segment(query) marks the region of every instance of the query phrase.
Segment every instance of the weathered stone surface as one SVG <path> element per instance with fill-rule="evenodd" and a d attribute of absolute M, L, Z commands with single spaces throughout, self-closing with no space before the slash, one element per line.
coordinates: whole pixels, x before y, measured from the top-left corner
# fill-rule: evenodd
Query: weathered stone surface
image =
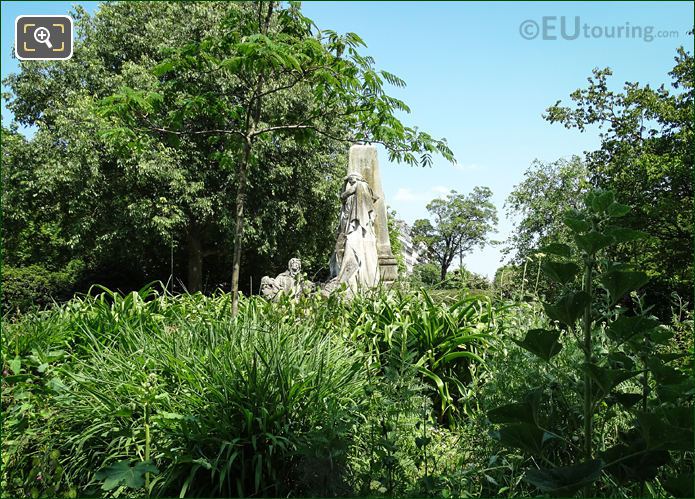
<path fill-rule="evenodd" d="M 374 230 L 377 241 L 378 262 L 380 273 L 380 280 L 386 283 L 391 283 L 397 279 L 397 263 L 392 251 L 388 231 L 386 203 L 381 182 L 377 151 L 377 147 L 370 145 L 356 145 L 350 147 L 349 156 L 348 174 L 357 173 L 362 176 L 372 189 L 375 198 L 377 198 L 374 204 L 375 213 Z"/>
<path fill-rule="evenodd" d="M 341 195 L 342 205 L 335 250 L 331 263 L 331 269 L 338 281 L 346 283 L 353 294 L 363 288 L 371 288 L 377 285 L 380 279 L 377 248 L 377 241 L 374 226 L 376 216 L 375 209 L 375 204 L 376 199 L 371 188 L 361 175 L 353 172 L 346 177 Z"/>
<path fill-rule="evenodd" d="M 313 283 L 307 281 L 301 273 L 301 261 L 297 258 L 292 258 L 288 263 L 288 269 L 274 278 L 265 275 L 261 280 L 261 294 L 266 298 L 272 300 L 278 299 L 281 294 L 290 294 L 294 296 L 310 293 L 314 287 Z"/>

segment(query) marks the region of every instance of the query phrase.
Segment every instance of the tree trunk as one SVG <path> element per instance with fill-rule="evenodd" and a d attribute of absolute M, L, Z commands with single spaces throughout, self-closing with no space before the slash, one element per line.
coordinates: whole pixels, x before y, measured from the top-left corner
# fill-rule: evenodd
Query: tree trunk
<path fill-rule="evenodd" d="M 237 187 L 236 202 L 235 227 L 234 237 L 233 260 L 231 291 L 231 306 L 232 316 L 235 317 L 238 311 L 238 296 L 240 265 L 242 242 L 243 238 L 244 208 L 247 168 L 250 156 L 251 148 L 250 140 L 247 139 L 244 145 L 244 151 L 242 160 L 239 166 L 239 175 Z"/>
<path fill-rule="evenodd" d="M 447 273 L 448 269 L 448 265 L 444 264 L 442 264 L 440 274 L 440 281 L 442 281 L 443 282 L 446 278 Z"/>
<path fill-rule="evenodd" d="M 195 229 L 191 229 L 187 236 L 188 265 L 187 272 L 187 286 L 190 293 L 201 291 L 202 286 L 203 256 L 202 247 L 199 235 Z"/>

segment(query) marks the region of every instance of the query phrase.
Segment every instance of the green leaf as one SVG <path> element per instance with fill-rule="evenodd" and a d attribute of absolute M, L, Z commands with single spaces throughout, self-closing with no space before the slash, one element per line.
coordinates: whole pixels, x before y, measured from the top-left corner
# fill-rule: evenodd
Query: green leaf
<path fill-rule="evenodd" d="M 525 479 L 527 481 L 543 492 L 556 496 L 570 497 L 578 490 L 584 486 L 592 483 L 599 478 L 604 463 L 600 460 L 593 460 L 570 466 L 558 467 L 550 469 L 544 469 L 530 470 L 526 472 Z"/>
<path fill-rule="evenodd" d="M 571 249 L 568 245 L 559 243 L 552 243 L 548 245 L 541 248 L 540 252 L 546 254 L 550 254 L 569 258 L 571 255 Z"/>
<path fill-rule="evenodd" d="M 173 70 L 175 66 L 172 61 L 164 61 L 156 66 L 152 69 L 152 73 L 156 76 L 161 76 Z"/>
<path fill-rule="evenodd" d="M 8 362 L 11 371 L 16 375 L 20 374 L 21 368 L 21 360 L 18 356 Z"/>
<path fill-rule="evenodd" d="M 689 377 L 688 375 L 670 366 L 664 364 L 662 360 L 657 357 L 650 357 L 647 361 L 647 366 L 657 382 L 661 385 L 679 385 L 684 383 Z"/>
<path fill-rule="evenodd" d="M 514 403 L 501 406 L 487 412 L 488 419 L 493 423 L 526 423 L 536 425 L 536 421 L 537 419 L 532 406 L 526 402 Z"/>
<path fill-rule="evenodd" d="M 625 342 L 637 335 L 643 334 L 653 329 L 659 324 L 657 320 L 641 316 L 630 317 L 624 316 L 620 316 L 617 320 L 613 321 L 606 329 L 606 335 L 612 340 L 619 343 Z"/>
<path fill-rule="evenodd" d="M 564 285 L 574 280 L 575 276 L 579 273 L 580 269 L 575 263 L 567 263 L 548 261 L 544 261 L 541 267 L 544 273 L 554 281 L 560 284 Z"/>
<path fill-rule="evenodd" d="M 591 226 L 587 221 L 583 219 L 581 215 L 577 212 L 570 212 L 564 216 L 563 220 L 564 224 L 568 226 L 574 233 L 580 233 L 585 232 L 589 230 Z"/>
<path fill-rule="evenodd" d="M 611 237 L 615 243 L 623 243 L 648 238 L 649 234 L 645 232 L 638 230 L 628 228 L 609 226 L 604 229 L 605 233 Z"/>
<path fill-rule="evenodd" d="M 663 325 L 656 328 L 648 333 L 649 338 L 652 343 L 667 345 L 671 339 L 674 335 L 673 331 Z"/>
<path fill-rule="evenodd" d="M 644 442 L 641 438 L 632 442 L 628 445 L 621 443 L 607 449 L 601 453 L 601 457 L 607 464 L 604 468 L 604 470 L 622 483 L 637 482 L 648 480 L 652 480 L 658 473 L 658 468 L 669 462 L 669 455 L 667 451 L 647 451 Z"/>
<path fill-rule="evenodd" d="M 663 415 L 652 413 L 639 412 L 637 416 L 638 425 L 641 433 L 646 443 L 648 449 L 657 450 L 693 451 L 693 443 L 692 414 L 691 409 L 682 408 L 668 409 L 668 412 L 676 411 L 680 414 L 672 415 L 665 414 Z"/>
<path fill-rule="evenodd" d="M 614 203 L 615 196 L 612 191 L 606 191 L 602 192 L 593 192 L 588 195 L 587 198 L 591 207 L 595 212 L 600 213 L 606 212 L 609 207 Z"/>
<path fill-rule="evenodd" d="M 232 57 L 222 61 L 219 67 L 227 69 L 233 73 L 239 70 L 243 61 L 242 57 Z"/>
<path fill-rule="evenodd" d="M 627 409 L 631 408 L 633 406 L 642 400 L 642 394 L 632 393 L 614 392 L 613 396 L 617 402 Z"/>
<path fill-rule="evenodd" d="M 690 498 L 695 497 L 695 493 L 693 485 L 693 474 L 685 472 L 677 476 L 670 476 L 661 481 L 662 485 L 667 492 L 677 498 Z"/>
<path fill-rule="evenodd" d="M 522 449 L 531 454 L 539 455 L 548 442 L 558 437 L 539 428 L 535 424 L 523 423 L 519 423 L 502 427 L 499 431 L 498 436 L 500 443 L 509 447 Z"/>
<path fill-rule="evenodd" d="M 130 488 L 137 489 L 143 487 L 145 482 L 144 475 L 147 473 L 159 474 L 159 470 L 154 465 L 149 462 L 139 462 L 133 467 L 130 466 L 130 461 L 126 460 L 114 464 L 100 470 L 95 475 L 95 479 L 105 481 L 102 485 L 102 490 L 111 490 L 123 484 Z"/>
<path fill-rule="evenodd" d="M 563 347 L 558 341 L 560 335 L 559 331 L 539 329 L 530 329 L 527 333 L 523 341 L 519 341 L 512 339 L 516 344 L 534 354 L 547 362 L 554 356 L 558 354 Z"/>
<path fill-rule="evenodd" d="M 612 352 L 608 354 L 607 359 L 608 363 L 611 368 L 617 368 L 630 369 L 634 368 L 635 364 L 633 359 L 623 352 L 618 351 L 616 352 Z"/>
<path fill-rule="evenodd" d="M 595 364 L 589 364 L 588 368 L 590 377 L 602 392 L 597 394 L 597 395 L 602 397 L 610 393 L 610 391 L 621 383 L 639 374 L 639 371 L 629 371 L 625 369 L 604 367 L 600 367 Z"/>
<path fill-rule="evenodd" d="M 630 208 L 628 205 L 624 205 L 616 202 L 614 202 L 607 208 L 606 212 L 610 217 L 614 218 L 618 218 L 623 216 L 630 212 Z"/>
<path fill-rule="evenodd" d="M 606 288 L 609 294 L 611 306 L 617 303 L 624 295 L 645 285 L 649 281 L 649 277 L 643 272 L 615 271 L 601 275 L 600 283 Z"/>
<path fill-rule="evenodd" d="M 601 233 L 596 231 L 592 231 L 583 235 L 575 235 L 574 238 L 576 243 L 579 248 L 588 254 L 594 254 L 600 250 L 614 243 L 614 239 L 610 236 Z"/>
<path fill-rule="evenodd" d="M 587 293 L 582 291 L 564 294 L 555 304 L 551 304 L 543 303 L 546 314 L 552 319 L 559 322 L 569 327 L 573 327 L 576 322 L 583 313 L 586 307 L 589 306 L 590 299 Z"/>

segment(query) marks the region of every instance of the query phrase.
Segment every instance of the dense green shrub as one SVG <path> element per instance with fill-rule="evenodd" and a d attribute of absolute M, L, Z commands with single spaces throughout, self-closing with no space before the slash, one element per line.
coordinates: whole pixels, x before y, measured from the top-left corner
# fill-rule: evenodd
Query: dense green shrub
<path fill-rule="evenodd" d="M 83 269 L 82 261 L 72 261 L 62 270 L 54 271 L 37 264 L 24 267 L 13 267 L 5 266 L 2 270 L 2 314 L 16 314 L 41 309 L 57 301 L 64 301 L 72 295 L 79 280 Z"/>

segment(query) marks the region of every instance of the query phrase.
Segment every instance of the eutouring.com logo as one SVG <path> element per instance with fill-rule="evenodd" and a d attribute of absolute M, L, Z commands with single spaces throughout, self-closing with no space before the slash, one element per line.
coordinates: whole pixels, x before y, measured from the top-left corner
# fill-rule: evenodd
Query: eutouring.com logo
<path fill-rule="evenodd" d="M 629 21 L 619 25 L 594 25 L 583 22 L 579 16 L 568 17 L 564 16 L 544 16 L 538 20 L 528 19 L 519 24 L 519 35 L 526 40 L 540 39 L 547 40 L 605 39 L 632 39 L 650 42 L 658 38 L 676 38 L 680 36 L 680 32 L 676 30 L 656 30 L 654 26 L 632 25 Z"/>

